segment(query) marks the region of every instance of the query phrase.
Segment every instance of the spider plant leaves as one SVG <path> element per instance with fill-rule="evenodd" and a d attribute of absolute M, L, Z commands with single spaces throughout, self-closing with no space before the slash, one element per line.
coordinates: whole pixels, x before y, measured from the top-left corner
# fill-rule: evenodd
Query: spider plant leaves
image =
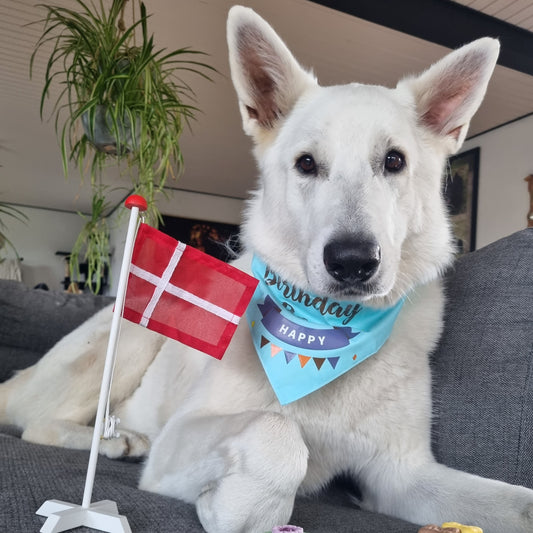
<path fill-rule="evenodd" d="M 25 223 L 28 221 L 27 215 L 13 205 L 0 202 L 0 253 L 5 245 L 6 245 L 12 250 L 17 258 L 18 260 L 19 256 L 18 253 L 13 243 L 6 235 L 7 229 L 7 225 L 4 220 L 6 216 Z M 0 254 L 0 262 L 4 261 Z"/>
<path fill-rule="evenodd" d="M 124 0 L 113 0 L 110 9 L 106 10 L 101 0 L 97 6 L 93 1 L 75 0 L 80 12 L 64 7 L 41 4 L 47 11 L 47 15 L 42 21 L 45 27 L 30 61 L 31 74 L 37 52 L 46 43 L 53 42 L 53 49 L 48 60 L 40 105 L 41 117 L 52 85 L 62 83 L 66 85 L 58 96 L 52 112 L 56 114 L 56 129 L 60 142 L 64 171 L 68 173 L 68 159 L 77 159 L 80 155 L 75 122 L 94 105 L 107 104 L 111 107 L 112 129 L 120 133 L 122 119 L 127 116 L 130 124 L 136 124 L 133 114 L 140 115 L 142 124 L 143 156 L 136 158 L 132 155 L 129 162 L 132 166 L 150 162 L 155 165 L 155 174 L 165 180 L 169 168 L 174 167 L 173 175 L 179 175 L 184 162 L 179 147 L 179 136 L 183 130 L 183 122 L 189 125 L 198 110 L 195 106 L 184 102 L 184 98 L 194 101 L 194 90 L 176 75 L 179 71 L 193 73 L 206 79 L 211 79 L 207 72 L 217 72 L 210 65 L 189 57 L 206 54 L 186 47 L 171 51 L 155 48 L 153 36 L 148 34 L 146 6 L 140 1 L 140 18 L 123 31 L 119 29 L 118 19 L 124 6 Z M 141 28 L 142 42 L 138 45 L 134 44 L 135 31 Z M 66 113 L 67 127 L 60 127 L 62 113 Z M 148 149 L 158 153 L 147 156 Z M 91 169 L 98 169 L 98 165 L 91 165 Z M 89 123 L 95 117 L 91 113 Z M 78 168 L 88 168 L 78 164 Z"/>
<path fill-rule="evenodd" d="M 138 6 L 138 16 L 126 27 L 122 17 L 127 0 L 113 0 L 109 3 L 102 0 L 75 0 L 74 7 L 40 4 L 47 14 L 39 21 L 42 31 L 30 60 L 30 77 L 33 73 L 38 54 L 49 49 L 39 107 L 40 117 L 44 117 L 48 99 L 52 99 L 52 113 L 55 117 L 55 129 L 59 141 L 63 172 L 68 175 L 70 161 L 74 162 L 82 176 L 89 175 L 94 197 L 98 199 L 105 194 L 102 184 L 102 171 L 111 157 L 120 165 L 122 160 L 130 170 L 131 189 L 146 197 L 148 205 L 148 221 L 156 225 L 162 219 L 157 207 L 157 196 L 163 192 L 167 179 L 178 177 L 183 170 L 184 159 L 180 147 L 180 136 L 185 126 L 189 127 L 197 112 L 194 89 L 181 75 L 193 76 L 210 80 L 216 70 L 203 61 L 205 53 L 185 47 L 170 51 L 157 47 L 148 27 L 149 16 L 143 1 L 131 0 L 128 5 Z M 98 150 L 95 140 L 101 105 L 106 107 L 104 124 L 116 141 Z M 100 202 L 92 204 L 103 215 Z M 105 244 L 105 239 L 99 237 L 95 242 Z"/>
<path fill-rule="evenodd" d="M 110 258 L 109 245 L 110 231 L 107 218 L 103 215 L 110 207 L 106 200 L 103 187 L 97 190 L 93 196 L 91 217 L 79 213 L 86 221 L 72 248 L 69 261 L 71 276 L 74 275 L 78 280 L 80 276 L 80 260 L 87 262 L 87 278 L 86 285 L 94 293 L 100 293 L 102 279 L 110 268 Z"/>

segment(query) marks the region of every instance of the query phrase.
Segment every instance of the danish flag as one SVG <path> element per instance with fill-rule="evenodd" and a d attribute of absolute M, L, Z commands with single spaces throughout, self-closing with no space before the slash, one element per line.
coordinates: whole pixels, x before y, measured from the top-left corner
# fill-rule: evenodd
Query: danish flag
<path fill-rule="evenodd" d="M 145 224 L 141 224 L 135 242 L 130 268 L 123 317 L 217 358 L 221 359 L 256 288 L 258 280 L 230 265 L 181 242 Z"/>

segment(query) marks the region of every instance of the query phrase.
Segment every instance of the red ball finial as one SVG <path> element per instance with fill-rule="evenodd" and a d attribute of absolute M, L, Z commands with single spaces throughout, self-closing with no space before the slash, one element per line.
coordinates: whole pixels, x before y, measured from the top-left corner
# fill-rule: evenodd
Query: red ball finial
<path fill-rule="evenodd" d="M 127 209 L 132 209 L 133 207 L 137 207 L 141 211 L 146 211 L 147 209 L 147 202 L 142 196 L 134 194 L 128 197 L 125 202 L 125 207 L 129 208 Z"/>

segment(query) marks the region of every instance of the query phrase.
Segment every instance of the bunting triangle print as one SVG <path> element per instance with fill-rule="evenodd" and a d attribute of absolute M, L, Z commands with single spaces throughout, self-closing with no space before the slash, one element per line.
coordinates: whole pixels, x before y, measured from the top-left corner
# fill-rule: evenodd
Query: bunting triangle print
<path fill-rule="evenodd" d="M 322 366 L 325 361 L 325 358 L 318 358 L 314 357 L 313 360 L 317 368 L 317 370 L 321 371 L 320 370 Z"/>
<path fill-rule="evenodd" d="M 296 356 L 298 354 L 291 352 L 285 351 L 285 356 L 286 362 L 287 364 L 293 360 Z"/>
<path fill-rule="evenodd" d="M 281 350 L 281 348 L 273 344 L 271 344 L 271 357 L 275 357 Z"/>
<path fill-rule="evenodd" d="M 299 354 L 298 355 L 300 361 L 300 365 L 302 369 L 305 367 L 311 358 L 310 356 L 307 356 Z"/>
<path fill-rule="evenodd" d="M 333 369 L 335 369 L 338 362 L 340 358 L 341 357 L 328 357 L 327 359 Z"/>

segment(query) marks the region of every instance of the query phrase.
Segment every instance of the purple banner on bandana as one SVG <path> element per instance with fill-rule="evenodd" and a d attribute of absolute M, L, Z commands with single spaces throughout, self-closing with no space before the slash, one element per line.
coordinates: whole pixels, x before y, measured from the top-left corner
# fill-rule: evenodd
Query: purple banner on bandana
<path fill-rule="evenodd" d="M 323 329 L 312 328 L 301 325 L 292 321 L 282 314 L 270 296 L 266 296 L 263 304 L 257 304 L 263 318 L 261 321 L 265 328 L 275 337 L 281 341 L 292 346 L 302 349 L 321 350 L 331 350 L 341 348 L 347 346 L 350 340 L 359 334 L 348 327 L 339 327 Z"/>

